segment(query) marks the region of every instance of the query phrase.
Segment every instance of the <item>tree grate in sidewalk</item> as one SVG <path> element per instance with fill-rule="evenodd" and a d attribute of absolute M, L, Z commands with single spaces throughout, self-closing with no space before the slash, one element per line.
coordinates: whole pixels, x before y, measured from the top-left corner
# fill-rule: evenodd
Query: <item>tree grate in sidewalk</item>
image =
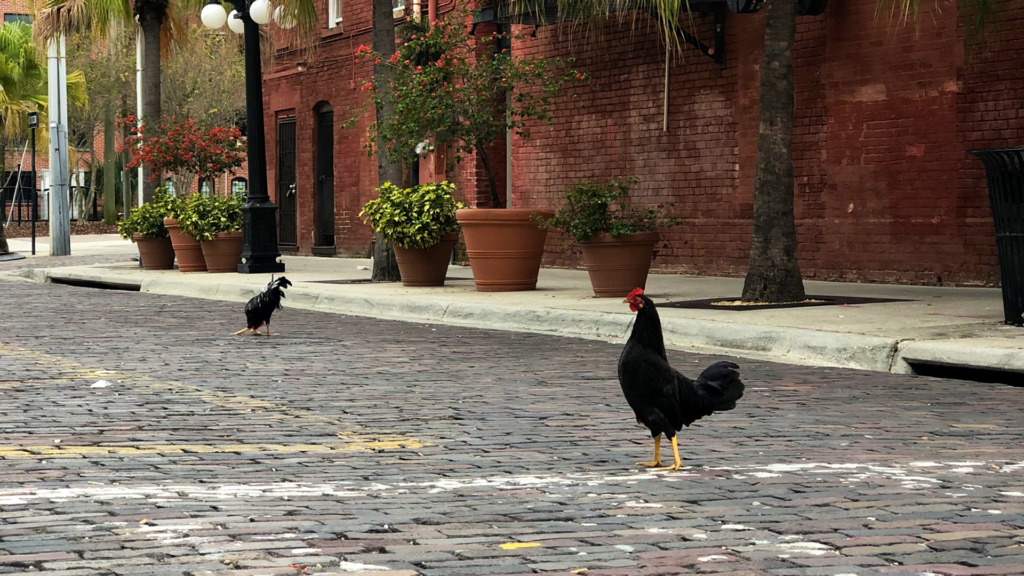
<path fill-rule="evenodd" d="M 805 301 L 792 303 L 774 304 L 724 305 L 716 303 L 737 301 L 736 297 L 724 297 L 698 300 L 657 303 L 658 308 L 700 309 L 738 312 L 760 310 L 810 307 L 829 306 L 845 306 L 869 304 L 901 302 L 909 302 L 914 300 L 883 298 L 851 297 L 832 296 L 808 295 Z"/>

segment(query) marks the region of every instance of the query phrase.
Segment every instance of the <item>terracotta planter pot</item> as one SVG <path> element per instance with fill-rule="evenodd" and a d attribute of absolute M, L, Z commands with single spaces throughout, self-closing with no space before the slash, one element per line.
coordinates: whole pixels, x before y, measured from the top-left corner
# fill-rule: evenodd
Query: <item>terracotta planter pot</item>
<path fill-rule="evenodd" d="M 168 270 L 173 269 L 175 255 L 170 238 L 146 238 L 137 233 L 133 233 L 133 239 L 138 247 L 141 261 L 143 268 L 147 270 Z"/>
<path fill-rule="evenodd" d="M 456 215 L 466 241 L 467 252 L 473 272 L 477 290 L 487 292 L 535 290 L 548 229 L 539 226 L 534 219 L 535 215 L 543 220 L 553 217 L 553 212 L 533 209 L 464 209 L 457 211 Z"/>
<path fill-rule="evenodd" d="M 237 268 L 241 261 L 241 255 L 243 247 L 243 235 L 241 231 L 226 233 L 219 233 L 215 239 L 201 242 L 202 253 L 205 259 L 207 270 L 212 273 L 220 273 L 237 272 Z"/>
<path fill-rule="evenodd" d="M 168 230 L 178 264 L 178 269 L 182 272 L 201 272 L 207 270 L 200 243 L 191 237 L 181 232 L 178 226 L 176 219 L 164 218 L 164 225 Z"/>
<path fill-rule="evenodd" d="M 625 298 L 635 288 L 645 288 L 655 246 L 660 237 L 656 231 L 642 233 L 614 238 L 606 234 L 596 236 L 589 241 L 581 243 L 584 259 L 596 297 L 610 297 Z"/>
<path fill-rule="evenodd" d="M 400 271 L 403 285 L 411 287 L 443 286 L 445 281 L 452 250 L 458 239 L 458 233 L 452 233 L 445 236 L 436 244 L 428 249 L 406 249 L 394 245 L 395 255 Z"/>

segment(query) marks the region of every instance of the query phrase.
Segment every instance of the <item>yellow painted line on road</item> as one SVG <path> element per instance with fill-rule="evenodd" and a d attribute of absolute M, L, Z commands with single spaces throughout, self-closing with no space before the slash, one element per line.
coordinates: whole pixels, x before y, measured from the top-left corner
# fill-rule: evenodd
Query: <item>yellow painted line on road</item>
<path fill-rule="evenodd" d="M 16 459 L 102 456 L 161 455 L 217 453 L 325 453 L 350 451 L 364 449 L 360 446 L 351 444 L 322 445 L 318 444 L 142 444 L 133 446 L 0 446 L 0 459 Z"/>
<path fill-rule="evenodd" d="M 420 448 L 425 444 L 416 438 L 384 433 L 369 433 L 362 427 L 317 414 L 302 408 L 295 408 L 246 396 L 220 392 L 174 381 L 162 381 L 138 374 L 92 369 L 70 359 L 0 343 L 0 357 L 7 355 L 42 363 L 48 367 L 58 367 L 77 373 L 78 379 L 91 378 L 117 379 L 130 382 L 129 386 L 139 386 L 178 397 L 194 398 L 205 403 L 244 413 L 258 413 L 273 412 L 264 417 L 275 419 L 292 418 L 308 422 L 316 422 L 343 429 L 335 433 L 338 439 L 351 443 L 344 450 L 387 450 Z M 12 447 L 15 452 L 26 450 L 18 447 Z M 77 378 L 64 378 L 63 381 L 71 381 Z M 299 445 L 276 445 L 281 446 L 303 446 Z M 232 453 L 238 450 L 225 450 Z"/>
<path fill-rule="evenodd" d="M 538 542 L 511 542 L 509 543 L 500 544 L 500 548 L 506 550 L 513 550 L 525 548 L 539 547 L 543 545 Z"/>
<path fill-rule="evenodd" d="M 81 378 L 32 378 L 34 379 L 18 380 L 4 380 L 0 381 L 0 388 L 16 388 L 30 386 L 35 386 L 55 384 L 66 383 L 78 380 Z"/>

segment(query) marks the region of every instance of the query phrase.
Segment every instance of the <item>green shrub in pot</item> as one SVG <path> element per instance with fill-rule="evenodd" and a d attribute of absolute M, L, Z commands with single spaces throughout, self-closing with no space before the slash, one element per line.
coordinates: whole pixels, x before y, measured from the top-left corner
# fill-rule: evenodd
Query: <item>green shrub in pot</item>
<path fill-rule="evenodd" d="M 406 249 L 427 249 L 438 243 L 444 235 L 459 232 L 459 227 L 455 215 L 455 211 L 465 207 L 453 198 L 455 186 L 448 182 L 426 184 L 403 189 L 387 182 L 377 189 L 378 198 L 367 202 L 360 213 L 363 220 L 390 243 Z"/>
<path fill-rule="evenodd" d="M 135 241 L 133 235 L 137 233 L 143 238 L 154 239 L 168 238 L 168 231 L 164 224 L 163 219 L 168 216 L 168 212 L 174 199 L 161 189 L 158 189 L 153 201 L 145 203 L 132 211 L 128 217 L 118 222 L 117 226 L 119 235 L 125 239 Z"/>
<path fill-rule="evenodd" d="M 239 195 L 221 196 L 207 196 L 198 194 L 190 197 L 182 202 L 177 208 L 178 225 L 184 233 L 201 242 L 215 239 L 219 233 L 235 232 L 241 230 L 243 222 L 241 209 L 244 201 L 243 197 Z"/>
<path fill-rule="evenodd" d="M 554 217 L 544 222 L 546 226 L 559 230 L 574 242 L 586 242 L 601 234 L 607 234 L 614 238 L 646 232 L 654 232 L 661 228 L 679 225 L 679 219 L 670 213 L 671 204 L 648 208 L 635 208 L 629 201 L 629 190 L 639 182 L 635 178 L 611 179 L 603 184 L 589 181 L 577 184 L 566 194 L 566 203 L 559 209 Z"/>

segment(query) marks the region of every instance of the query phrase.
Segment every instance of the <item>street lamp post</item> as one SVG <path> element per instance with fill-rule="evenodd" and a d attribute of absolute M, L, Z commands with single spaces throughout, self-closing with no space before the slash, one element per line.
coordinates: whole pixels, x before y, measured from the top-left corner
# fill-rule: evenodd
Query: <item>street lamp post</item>
<path fill-rule="evenodd" d="M 246 84 L 247 148 L 249 181 L 247 202 L 243 207 L 243 242 L 242 261 L 237 268 L 238 273 L 279 273 L 285 270 L 284 264 L 278 261 L 280 254 L 278 246 L 276 214 L 278 208 L 270 199 L 267 183 L 267 167 L 265 143 L 259 25 L 269 23 L 271 16 L 270 0 L 253 0 L 250 4 L 244 0 L 229 0 L 235 9 L 229 16 L 220 2 L 212 1 L 202 9 L 201 20 L 209 29 L 219 29 L 227 22 L 232 31 L 244 34 L 245 80 Z M 289 21 L 282 22 L 279 12 L 275 15 L 279 25 L 288 29 Z"/>
<path fill-rule="evenodd" d="M 37 197 L 38 189 L 36 169 L 36 131 L 38 127 L 38 112 L 33 111 L 28 113 L 28 125 L 30 129 L 31 137 L 31 146 L 32 150 L 31 157 L 31 167 L 32 179 L 31 200 L 32 204 L 31 209 L 31 254 L 36 255 L 36 236 L 37 208 Z"/>

